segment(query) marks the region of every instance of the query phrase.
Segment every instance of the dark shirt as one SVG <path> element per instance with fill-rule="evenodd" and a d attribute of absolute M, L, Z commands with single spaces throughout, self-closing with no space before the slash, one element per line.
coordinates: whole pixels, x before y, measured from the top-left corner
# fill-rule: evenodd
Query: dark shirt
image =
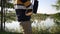
<path fill-rule="evenodd" d="M 32 16 L 27 16 L 25 15 L 26 9 L 16 9 L 16 14 L 18 19 L 16 20 L 21 21 L 29 21 L 31 17 Z"/>

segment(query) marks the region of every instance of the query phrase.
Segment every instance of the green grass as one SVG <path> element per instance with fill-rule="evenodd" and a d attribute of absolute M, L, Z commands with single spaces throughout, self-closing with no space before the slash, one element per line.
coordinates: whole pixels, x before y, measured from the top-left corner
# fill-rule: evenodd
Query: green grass
<path fill-rule="evenodd" d="M 23 33 L 19 33 L 11 32 L 0 32 L 0 34 L 21 34 Z"/>

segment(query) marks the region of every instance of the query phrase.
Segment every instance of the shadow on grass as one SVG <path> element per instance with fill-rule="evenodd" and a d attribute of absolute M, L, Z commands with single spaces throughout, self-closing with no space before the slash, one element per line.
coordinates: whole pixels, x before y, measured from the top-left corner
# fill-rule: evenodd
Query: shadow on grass
<path fill-rule="evenodd" d="M 11 32 L 3 32 L 5 31 L 1 32 L 0 30 L 0 34 L 21 34 L 23 33 L 19 33 Z"/>

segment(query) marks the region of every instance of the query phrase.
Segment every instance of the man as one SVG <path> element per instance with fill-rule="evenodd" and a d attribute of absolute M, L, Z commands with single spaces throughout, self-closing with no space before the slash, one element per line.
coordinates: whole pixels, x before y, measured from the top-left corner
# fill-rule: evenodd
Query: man
<path fill-rule="evenodd" d="M 36 13 L 37 12 L 37 8 L 36 11 L 34 11 L 35 9 L 33 7 L 36 7 L 36 6 L 34 6 L 36 4 L 32 5 L 31 0 L 15 0 L 15 2 L 14 2 L 14 7 L 16 11 L 17 18 L 19 18 L 17 19 L 20 22 L 21 22 L 20 25 L 22 25 L 23 28 L 24 29 L 24 34 L 32 34 L 32 27 L 31 26 L 30 18 L 31 18 L 32 13 Z M 35 3 L 35 1 L 37 1 L 37 0 L 34 0 L 34 3 Z M 38 6 L 38 5 L 37 6 Z"/>

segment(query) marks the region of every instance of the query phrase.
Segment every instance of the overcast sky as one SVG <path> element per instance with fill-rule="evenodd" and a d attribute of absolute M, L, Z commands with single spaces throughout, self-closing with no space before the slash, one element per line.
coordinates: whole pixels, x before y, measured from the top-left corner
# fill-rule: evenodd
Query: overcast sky
<path fill-rule="evenodd" d="M 39 0 L 39 2 L 38 13 L 44 13 L 51 14 L 55 13 L 60 12 L 60 11 L 58 11 L 53 7 L 52 6 L 54 3 L 55 5 L 57 0 Z"/>

